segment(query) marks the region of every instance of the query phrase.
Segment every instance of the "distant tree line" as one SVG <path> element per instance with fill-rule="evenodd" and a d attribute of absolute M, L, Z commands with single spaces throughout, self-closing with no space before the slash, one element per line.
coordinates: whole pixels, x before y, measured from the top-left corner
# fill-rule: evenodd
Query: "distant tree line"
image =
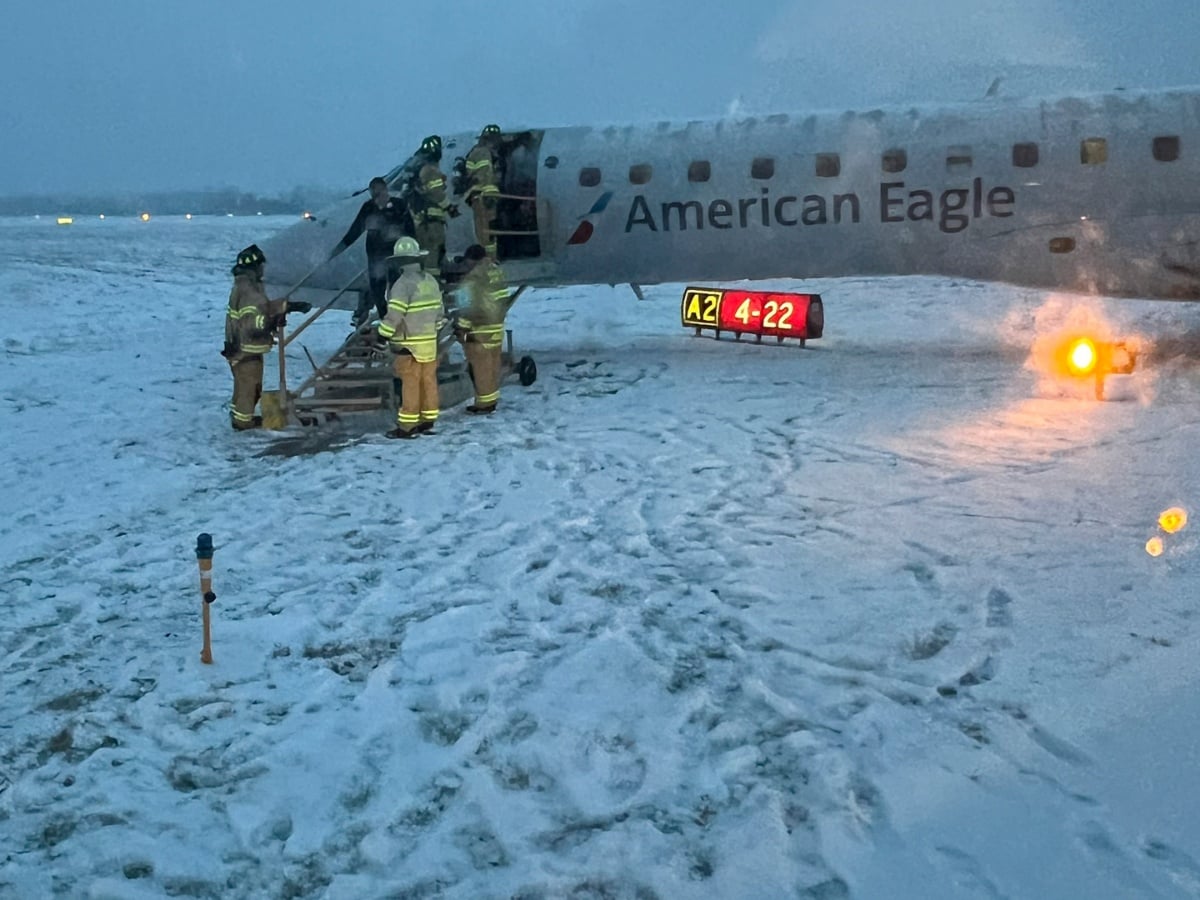
<path fill-rule="evenodd" d="M 0 197 L 0 216 L 43 215 L 136 215 L 146 212 L 156 215 L 209 215 L 300 214 L 306 211 L 315 211 L 349 195 L 352 191 L 304 186 L 295 188 L 283 195 L 261 195 L 230 188 L 153 192 L 118 192 L 86 195 L 71 193 L 62 193 Z"/>

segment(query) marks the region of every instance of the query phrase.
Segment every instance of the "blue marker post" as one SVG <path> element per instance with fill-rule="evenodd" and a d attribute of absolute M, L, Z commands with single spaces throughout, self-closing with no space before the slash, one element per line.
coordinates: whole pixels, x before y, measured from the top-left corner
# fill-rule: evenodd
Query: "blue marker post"
<path fill-rule="evenodd" d="M 200 657 L 202 663 L 209 664 L 213 663 L 211 648 L 210 623 L 210 605 L 217 598 L 211 589 L 211 575 L 212 559 L 214 550 L 211 535 L 207 533 L 202 533 L 197 537 L 196 555 L 198 560 L 202 598 L 203 645 Z"/>

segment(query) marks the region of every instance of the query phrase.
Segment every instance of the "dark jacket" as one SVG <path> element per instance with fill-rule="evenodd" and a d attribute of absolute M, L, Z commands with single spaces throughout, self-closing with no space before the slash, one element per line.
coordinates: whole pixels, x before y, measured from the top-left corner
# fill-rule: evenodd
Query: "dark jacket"
<path fill-rule="evenodd" d="M 391 255 L 396 240 L 403 236 L 412 236 L 414 232 L 412 217 L 405 201 L 397 197 L 390 197 L 384 208 L 380 209 L 372 198 L 364 202 L 352 224 L 339 244 L 338 251 L 352 245 L 365 230 L 366 234 L 366 252 L 368 260 L 375 261 L 381 260 Z"/>

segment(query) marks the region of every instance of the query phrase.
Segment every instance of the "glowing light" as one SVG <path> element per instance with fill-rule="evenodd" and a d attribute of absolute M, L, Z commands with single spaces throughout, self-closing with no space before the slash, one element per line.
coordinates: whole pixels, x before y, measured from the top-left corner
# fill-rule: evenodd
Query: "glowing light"
<path fill-rule="evenodd" d="M 192 215 L 191 213 L 187 213 L 186 215 L 185 213 L 185 219 L 190 220 L 192 219 Z"/>
<path fill-rule="evenodd" d="M 1153 557 L 1157 557 L 1161 555 L 1164 549 L 1162 539 L 1156 536 L 1149 539 L 1146 543 L 1145 548 L 1147 553 Z"/>
<path fill-rule="evenodd" d="M 313 214 L 309 211 L 305 211 L 302 215 L 302 218 L 306 220 L 311 220 L 315 218 Z"/>
<path fill-rule="evenodd" d="M 1069 370 L 1073 374 L 1079 376 L 1091 374 L 1096 368 L 1098 357 L 1096 343 L 1089 338 L 1084 337 L 1075 339 L 1069 347 L 1067 357 Z"/>
<path fill-rule="evenodd" d="M 737 335 L 775 336 L 780 342 L 787 336 L 803 340 L 819 338 L 823 333 L 823 305 L 819 294 L 809 294 L 731 290 L 690 287 L 685 290 L 681 304 L 681 325 L 698 329 L 710 328 L 718 332 L 732 332 Z"/>
<path fill-rule="evenodd" d="M 99 219 L 103 220 L 104 218 L 105 220 L 105 214 L 99 214 Z"/>
<path fill-rule="evenodd" d="M 1052 295 L 1034 314 L 1033 337 L 1025 367 L 1039 374 L 1039 393 L 1055 396 L 1076 396 L 1095 395 L 1100 384 L 1098 377 L 1108 374 L 1113 347 L 1130 339 L 1126 337 L 1116 341 L 1117 329 L 1094 302 Z M 1087 344 L 1079 351 L 1079 343 L 1088 341 L 1096 359 L 1090 369 L 1086 365 Z M 1024 321 L 1019 322 L 1014 319 L 1011 323 L 1019 329 L 1028 327 Z M 1131 342 L 1130 349 L 1136 349 Z"/>
<path fill-rule="evenodd" d="M 140 216 L 141 221 L 145 222 L 150 220 L 150 214 L 147 212 L 143 212 Z"/>
<path fill-rule="evenodd" d="M 1169 534 L 1173 534 L 1181 530 L 1186 526 L 1188 518 L 1185 510 L 1180 507 L 1173 507 L 1163 511 L 1159 516 L 1158 523 L 1163 531 Z"/>
<path fill-rule="evenodd" d="M 57 219 L 57 225 L 68 225 L 73 224 L 73 218 L 69 216 L 59 216 Z"/>

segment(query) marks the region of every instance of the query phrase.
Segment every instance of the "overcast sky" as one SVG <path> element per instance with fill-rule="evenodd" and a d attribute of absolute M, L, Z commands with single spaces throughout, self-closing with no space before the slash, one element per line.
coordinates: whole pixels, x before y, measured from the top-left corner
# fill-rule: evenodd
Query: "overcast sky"
<path fill-rule="evenodd" d="M 487 122 L 531 126 L 632 121 L 880 104 L 901 101 L 977 99 L 998 74 L 1009 94 L 1200 84 L 1200 56 L 1192 45 L 1200 31 L 1200 3 L 1191 0 L 1012 0 L 914 0 L 840 0 L 835 4 L 788 0 L 521 0 L 410 4 L 378 0 L 173 3 L 127 0 L 98 4 L 46 0 L 7 7 L 0 39 L 0 194 L 230 186 L 265 192 L 306 184 L 353 187 L 408 155 L 425 133 L 476 129 Z"/>

